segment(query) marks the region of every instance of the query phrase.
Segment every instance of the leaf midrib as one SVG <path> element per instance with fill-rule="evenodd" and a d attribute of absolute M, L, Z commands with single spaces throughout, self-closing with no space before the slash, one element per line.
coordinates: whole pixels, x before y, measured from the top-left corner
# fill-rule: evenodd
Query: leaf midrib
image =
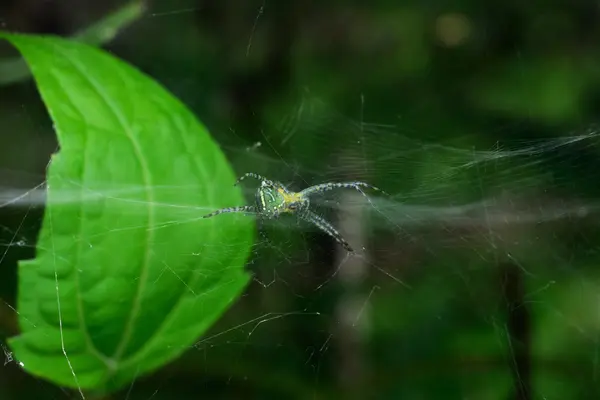
<path fill-rule="evenodd" d="M 63 58 L 68 61 L 80 74 L 84 78 L 88 81 L 113 114 L 120 127 L 123 131 L 131 143 L 137 160 L 140 164 L 146 197 L 148 214 L 147 218 L 148 226 L 151 227 L 155 225 L 154 200 L 154 193 L 152 189 L 152 183 L 146 158 L 144 156 L 139 143 L 135 138 L 131 129 L 120 111 L 114 107 L 109 97 L 98 83 L 93 78 L 86 74 L 83 68 L 75 61 L 67 56 Z M 150 262 L 150 244 L 154 238 L 154 229 L 145 229 L 146 236 L 144 242 L 144 254 L 140 276 L 133 301 L 133 305 L 129 314 L 124 332 L 115 352 L 111 357 L 113 363 L 117 364 L 126 348 L 132 335 L 134 323 L 140 310 L 142 294 L 146 283 Z M 81 302 L 81 297 L 78 292 L 78 298 Z"/>
<path fill-rule="evenodd" d="M 112 106 L 107 95 L 100 89 L 95 81 L 86 75 L 80 66 L 72 60 L 69 60 L 82 76 L 87 79 L 110 109 L 132 143 L 144 172 L 144 183 L 147 194 L 147 201 L 150 207 L 148 221 L 150 226 L 154 226 L 154 193 L 152 190 L 152 183 L 148 175 L 148 167 L 137 142 L 132 135 L 127 125 L 120 116 L 122 114 Z M 153 234 L 153 229 L 147 229 L 147 239 L 145 243 L 145 260 L 135 300 L 138 308 L 132 308 L 126 329 L 126 333 L 118 346 L 118 350 L 110 359 L 112 366 L 105 362 L 109 368 L 110 373 L 106 375 L 104 381 L 107 381 L 119 368 L 118 364 L 122 357 L 122 353 L 126 348 L 132 328 L 133 321 L 137 319 L 136 315 L 139 310 L 143 285 L 145 285 L 149 264 L 150 251 L 149 244 Z M 161 324 L 140 350 L 140 353 L 145 353 L 151 342 L 156 338 L 158 333 L 164 330 L 169 325 L 173 311 L 181 304 L 181 298 L 185 295 L 182 293 L 178 302 L 168 313 Z M 196 162 L 194 163 L 196 170 L 207 180 L 208 176 L 204 168 Z M 199 278 L 198 274 L 191 279 L 189 284 L 194 285 Z M 212 195 L 212 191 L 208 190 L 207 194 L 211 203 L 215 200 Z M 215 229 L 210 229 L 210 238 L 214 237 Z M 189 146 L 182 137 L 182 142 L 189 150 Z M 180 126 L 179 132 L 186 132 Z"/>
<path fill-rule="evenodd" d="M 146 192 L 146 201 L 149 207 L 148 212 L 148 223 L 150 227 L 155 224 L 154 203 L 154 193 L 148 165 L 140 146 L 133 134 L 121 112 L 111 104 L 110 98 L 96 81 L 85 73 L 84 69 L 75 61 L 67 57 L 64 57 L 91 85 L 111 111 L 134 148 L 136 156 L 142 168 L 144 183 L 144 188 Z M 110 359 L 95 349 L 93 342 L 89 343 L 95 355 L 103 361 L 109 370 L 103 381 L 105 382 L 118 371 L 120 366 L 119 362 L 132 334 L 134 323 L 137 319 L 137 315 L 141 306 L 141 294 L 146 283 L 151 254 L 149 245 L 153 237 L 153 229 L 147 229 L 144 253 L 145 254 L 141 278 L 136 291 L 135 302 L 135 307 L 133 307 L 123 336 L 114 355 Z M 181 298 L 164 318 L 163 322 L 153 335 L 147 341 L 134 359 L 139 359 L 140 353 L 146 353 L 147 349 L 160 332 L 165 330 L 172 320 L 173 311 L 181 306 Z M 209 179 L 205 169 L 201 164 L 194 162 L 195 169 L 205 178 Z M 213 193 L 210 189 L 207 193 L 210 203 L 214 202 Z M 198 275 L 190 279 L 190 284 L 194 284 L 198 279 Z M 189 149 L 189 144 L 182 138 L 183 145 Z M 211 228 L 209 236 L 214 237 L 215 230 Z M 81 297 L 78 291 L 78 302 L 81 307 Z M 85 322 L 85 316 L 81 315 L 81 321 Z M 185 132 L 185 128 L 179 132 Z M 177 119 L 175 123 L 179 125 Z M 89 334 L 85 333 L 89 339 Z"/>

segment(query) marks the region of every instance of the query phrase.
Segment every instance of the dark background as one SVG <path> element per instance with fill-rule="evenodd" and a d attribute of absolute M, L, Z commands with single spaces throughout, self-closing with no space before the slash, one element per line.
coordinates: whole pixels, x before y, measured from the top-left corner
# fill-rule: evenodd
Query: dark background
<path fill-rule="evenodd" d="M 270 247 L 259 241 L 248 266 L 258 277 L 212 330 L 178 360 L 111 397 L 115 399 L 275 398 L 478 399 L 596 399 L 600 393 L 600 307 L 597 203 L 599 159 L 595 127 L 600 115 L 600 3 L 593 1 L 304 1 L 151 1 L 145 14 L 102 47 L 152 76 L 188 105 L 222 146 L 237 173 L 258 172 L 298 188 L 331 180 L 362 179 L 386 189 L 392 197 L 376 199 L 364 214 L 352 198 L 337 197 L 325 213 L 353 244 L 366 248 L 367 257 L 346 259 L 338 246 L 326 236 L 295 224 L 281 226 Z M 10 199 L 42 182 L 45 167 L 57 146 L 52 126 L 30 78 L 0 85 L 0 199 Z M 43 195 L 38 202 L 0 207 L 0 340 L 15 334 L 16 260 L 32 257 L 43 210 Z M 11 31 L 71 35 L 116 9 L 125 2 L 4 0 L 0 4 L 0 26 Z M 0 399 L 64 399 L 78 396 L 25 374 L 13 361 L 0 369 Z M 17 53 L 5 45 L 1 54 L 10 61 Z"/>

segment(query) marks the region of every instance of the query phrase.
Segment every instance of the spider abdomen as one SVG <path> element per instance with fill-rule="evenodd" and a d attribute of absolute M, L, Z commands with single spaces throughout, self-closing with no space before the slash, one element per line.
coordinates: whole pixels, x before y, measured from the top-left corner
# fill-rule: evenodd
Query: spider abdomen
<path fill-rule="evenodd" d="M 256 206 L 259 214 L 261 214 L 269 218 L 277 217 L 283 210 L 286 204 L 285 197 L 274 187 L 263 185 L 258 190 L 256 194 Z"/>

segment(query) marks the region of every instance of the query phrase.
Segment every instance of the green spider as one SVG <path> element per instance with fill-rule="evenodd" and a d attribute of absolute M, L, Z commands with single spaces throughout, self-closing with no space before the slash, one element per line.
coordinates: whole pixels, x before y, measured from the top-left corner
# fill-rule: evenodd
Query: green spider
<path fill-rule="evenodd" d="M 206 215 L 202 218 L 209 218 L 218 214 L 235 212 L 252 213 L 259 216 L 260 233 L 264 235 L 263 228 L 263 221 L 269 219 L 277 219 L 282 213 L 295 214 L 300 218 L 313 224 L 334 239 L 348 251 L 352 253 L 355 252 L 350 245 L 330 223 L 309 209 L 310 205 L 309 196 L 338 188 L 354 188 L 366 197 L 366 195 L 361 188 L 368 188 L 385 193 L 381 189 L 363 182 L 356 181 L 352 182 L 326 183 L 315 185 L 298 192 L 293 192 L 286 188 L 282 183 L 270 180 L 260 175 L 253 173 L 246 173 L 236 181 L 235 186 L 248 176 L 261 181 L 261 185 L 256 192 L 254 205 L 223 208 Z"/>

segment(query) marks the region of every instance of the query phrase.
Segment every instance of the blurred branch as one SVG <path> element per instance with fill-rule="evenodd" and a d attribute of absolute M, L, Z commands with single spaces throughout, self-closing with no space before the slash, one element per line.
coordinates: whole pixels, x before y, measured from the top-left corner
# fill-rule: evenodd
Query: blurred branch
<path fill-rule="evenodd" d="M 508 348 L 510 352 L 509 356 L 511 372 L 513 376 L 513 384 L 515 393 L 513 398 L 517 400 L 530 400 L 532 397 L 532 373 L 531 326 L 531 316 L 525 300 L 525 285 L 522 271 L 519 266 L 512 263 L 501 263 L 499 267 L 502 274 L 502 278 L 503 295 L 507 302 L 507 324 L 506 322 Z"/>
<path fill-rule="evenodd" d="M 363 284 L 368 274 L 368 267 L 364 258 L 354 257 L 347 258 L 348 254 L 340 250 L 337 263 L 339 267 L 338 277 L 343 288 L 343 293 L 340 297 L 337 304 L 336 333 L 339 361 L 338 368 L 338 377 L 345 399 L 362 398 L 365 393 L 366 382 L 370 372 L 365 359 L 365 332 L 369 327 L 369 319 L 365 308 L 370 298 L 363 295 Z M 352 211 L 346 211 L 344 217 L 339 220 L 339 228 L 356 249 L 365 249 L 367 240 L 365 233 L 365 219 L 361 208 L 353 208 Z M 345 204 L 354 204 L 358 201 L 364 201 L 363 197 L 357 193 L 351 192 L 344 195 L 340 201 L 342 210 Z"/>
<path fill-rule="evenodd" d="M 74 34 L 71 39 L 91 45 L 98 46 L 105 44 L 111 41 L 124 29 L 140 18 L 146 10 L 145 0 L 133 0 L 109 15 L 95 23 Z M 29 79 L 31 75 L 30 71 L 25 61 L 19 57 L 8 59 L 0 61 L 0 85 L 7 85 L 23 81 Z"/>

